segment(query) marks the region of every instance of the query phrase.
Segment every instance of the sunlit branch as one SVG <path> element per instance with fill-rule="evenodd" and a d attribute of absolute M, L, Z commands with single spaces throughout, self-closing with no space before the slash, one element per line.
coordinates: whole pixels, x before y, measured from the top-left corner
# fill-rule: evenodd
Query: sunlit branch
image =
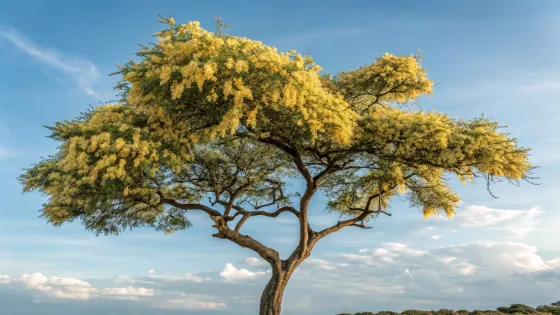
<path fill-rule="evenodd" d="M 223 239 L 227 239 L 238 245 L 242 247 L 251 249 L 259 255 L 263 259 L 271 264 L 271 266 L 277 270 L 281 268 L 281 261 L 279 253 L 275 250 L 266 246 L 258 241 L 247 235 L 240 234 L 237 229 L 233 230 L 226 226 L 224 220 L 215 220 L 216 224 L 212 227 L 214 227 L 219 231 L 211 236 Z"/>
<path fill-rule="evenodd" d="M 365 229 L 371 229 L 374 227 L 364 225 L 364 224 L 355 223 L 350 225 L 351 226 L 353 226 Z"/>
<path fill-rule="evenodd" d="M 349 226 L 359 226 L 355 223 L 365 220 L 369 215 L 379 213 L 383 213 L 390 216 L 390 214 L 384 211 L 380 207 L 376 210 L 370 210 L 371 204 L 376 198 L 381 198 L 386 191 L 382 190 L 380 192 L 369 196 L 365 206 L 362 210 L 361 214 L 353 218 L 344 221 L 340 221 L 335 225 L 330 227 L 314 233 L 313 238 L 313 242 L 315 242 L 322 238 L 343 228 Z M 394 189 L 398 185 L 392 185 L 388 190 Z"/>

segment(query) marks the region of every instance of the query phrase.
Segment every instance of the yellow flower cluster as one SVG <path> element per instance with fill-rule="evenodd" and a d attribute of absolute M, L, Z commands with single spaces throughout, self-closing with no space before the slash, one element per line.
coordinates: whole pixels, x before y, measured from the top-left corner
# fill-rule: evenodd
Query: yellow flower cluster
<path fill-rule="evenodd" d="M 410 181 L 405 181 L 402 167 L 418 175 L 413 180 L 423 179 L 421 185 L 416 182 L 413 186 L 417 185 L 430 187 L 430 189 L 411 190 L 413 204 L 423 207 L 426 218 L 442 210 L 450 217 L 459 199 L 442 180 L 445 171 L 452 172 L 463 181 L 472 180 L 474 174 L 480 172 L 494 176 L 515 180 L 522 178 L 531 166 L 527 157 L 527 150 L 518 147 L 515 140 L 504 133 L 497 132 L 498 125 L 485 119 L 478 119 L 470 121 L 456 121 L 441 113 L 404 110 L 390 107 L 378 107 L 361 122 L 358 142 L 378 149 L 375 154 L 383 160 L 393 162 L 392 166 L 385 165 L 381 168 L 386 180 L 399 186 L 401 191 L 409 190 L 403 185 L 410 185 Z"/>
<path fill-rule="evenodd" d="M 352 71 L 339 73 L 337 83 L 347 97 L 351 99 L 351 107 L 361 112 L 367 112 L 373 109 L 370 105 L 372 102 L 388 104 L 392 102 L 404 103 L 417 98 L 422 95 L 432 93 L 433 82 L 429 80 L 424 69 L 419 63 L 416 56 L 397 56 L 386 53 L 371 64 Z"/>
<path fill-rule="evenodd" d="M 299 117 L 299 124 L 309 129 L 313 137 L 320 133 L 326 134 L 341 143 L 349 143 L 357 115 L 348 106 L 342 96 L 329 93 L 323 88 L 318 73 L 321 69 L 308 57 L 304 58 L 294 52 L 280 53 L 274 48 L 265 45 L 260 42 L 240 37 L 218 36 L 201 28 L 199 22 L 191 22 L 185 25 L 171 25 L 168 30 L 158 33 L 159 44 L 152 48 L 153 55 L 134 65 L 125 73 L 124 79 L 132 84 L 129 93 L 129 103 L 145 110 L 158 111 L 162 102 L 173 100 L 176 107 L 184 107 L 187 112 L 195 100 L 208 101 L 208 105 L 223 113 L 219 123 L 204 130 L 211 135 L 223 135 L 233 131 L 244 121 L 254 127 L 267 121 L 271 117 L 262 117 L 258 115 L 264 108 L 280 111 L 292 111 L 294 117 Z M 196 140 L 197 135 L 193 135 L 191 140 Z"/>
<path fill-rule="evenodd" d="M 162 164 L 175 169 L 180 168 L 186 156 L 186 150 L 181 157 L 176 150 L 163 149 L 161 148 L 170 145 L 163 140 L 151 138 L 151 134 L 158 134 L 153 127 L 147 124 L 143 126 L 134 125 L 134 119 L 138 118 L 130 107 L 121 105 L 110 105 L 99 107 L 94 110 L 86 121 L 59 123 L 55 131 L 64 137 L 68 134 L 77 134 L 67 138 L 61 149 L 63 153 L 57 163 L 57 169 L 66 174 L 75 174 L 67 178 L 72 181 L 66 187 L 70 189 L 77 185 L 87 184 L 91 185 L 104 184 L 108 181 L 117 180 L 124 183 L 135 181 L 129 172 L 145 171 L 149 176 L 154 176 Z M 57 171 L 50 176 L 61 176 Z"/>
<path fill-rule="evenodd" d="M 414 111 L 409 111 L 393 108 L 379 108 L 370 114 L 363 125 L 362 141 L 367 141 L 378 146 L 394 145 L 391 156 L 428 161 L 447 169 L 454 167 L 467 173 L 472 167 L 476 167 L 480 171 L 513 179 L 521 178 L 530 165 L 527 159 L 526 152 L 517 148 L 515 140 L 510 138 L 504 133 L 497 132 L 498 124 L 482 119 L 471 121 L 455 121 L 441 113 Z"/>

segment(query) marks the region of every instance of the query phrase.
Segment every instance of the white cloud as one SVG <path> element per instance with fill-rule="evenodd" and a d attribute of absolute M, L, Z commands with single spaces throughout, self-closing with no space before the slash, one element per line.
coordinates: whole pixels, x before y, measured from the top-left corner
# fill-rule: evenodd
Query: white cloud
<path fill-rule="evenodd" d="M 440 235 L 433 235 L 432 234 L 431 239 L 436 240 L 438 240 L 442 238 L 444 236 Z"/>
<path fill-rule="evenodd" d="M 101 286 L 96 288 L 88 282 L 73 278 L 46 276 L 40 273 L 34 274 L 23 274 L 19 276 L 0 275 L 0 285 L 9 286 L 22 286 L 32 293 L 34 301 L 39 302 L 45 300 L 63 299 L 74 300 L 97 300 L 136 301 L 136 303 L 142 303 L 147 307 L 188 310 L 221 309 L 227 309 L 227 303 L 221 300 L 205 294 L 177 293 L 177 288 L 184 288 L 183 284 L 177 287 L 176 282 L 164 281 L 168 279 L 188 279 L 194 277 L 191 275 L 174 277 L 170 275 L 166 278 L 156 278 L 164 282 L 155 282 L 151 283 L 161 288 L 157 290 L 151 288 L 129 285 L 125 287 L 109 287 Z M 111 282 L 146 283 L 141 278 L 137 279 L 127 276 L 121 276 L 111 279 L 96 279 L 98 283 Z M 225 285 L 236 285 L 228 282 L 210 282 L 217 286 L 209 291 L 219 291 Z M 229 288 L 226 287 L 224 297 L 231 298 Z M 197 284 L 192 288 L 196 291 L 200 290 Z"/>
<path fill-rule="evenodd" d="M 378 255 L 371 253 L 329 255 L 328 264 L 337 266 L 336 272 L 325 273 L 316 268 L 302 264 L 303 271 L 297 276 L 297 287 L 303 292 L 312 288 L 321 294 L 326 301 L 337 296 L 350 308 L 355 303 L 363 303 L 363 297 L 373 294 L 382 301 L 387 309 L 400 308 L 399 300 L 406 296 L 408 308 L 420 307 L 423 301 L 438 300 L 440 305 L 447 307 L 493 308 L 509 303 L 520 302 L 531 305 L 541 303 L 541 299 L 553 299 L 556 291 L 560 286 L 560 258 L 545 260 L 538 255 L 537 248 L 523 243 L 503 242 L 478 242 L 458 245 L 438 247 L 423 251 L 401 244 L 383 244 Z M 383 263 L 382 258 L 389 258 L 393 260 L 392 264 Z M 539 291 L 540 298 L 529 298 Z M 477 300 L 477 304 L 470 304 L 473 300 Z M 336 288 L 331 292 L 328 287 Z M 417 255 L 418 251 L 424 254 Z"/>
<path fill-rule="evenodd" d="M 137 300 L 141 297 L 149 297 L 154 295 L 154 289 L 147 289 L 142 287 L 138 288 L 133 287 L 129 286 L 125 288 L 106 288 L 101 291 L 101 295 L 107 297 L 115 299 L 132 300 Z"/>
<path fill-rule="evenodd" d="M 393 243 L 389 242 L 391 243 L 386 243 L 385 246 L 387 248 L 394 251 L 399 251 L 403 250 L 407 248 L 407 245 L 400 243 Z"/>
<path fill-rule="evenodd" d="M 492 209 L 485 206 L 480 206 L 475 205 L 471 206 L 467 206 L 463 211 L 459 212 L 456 216 L 459 222 L 462 226 L 471 227 L 475 227 L 488 226 L 498 224 L 521 216 L 527 212 L 522 210 L 508 210 Z"/>
<path fill-rule="evenodd" d="M 492 308 L 509 303 L 518 302 L 531 305 L 553 298 L 560 286 L 560 257 L 546 260 L 539 255 L 536 247 L 522 243 L 508 242 L 478 242 L 419 249 L 403 243 L 381 243 L 377 249 L 359 252 L 358 248 L 350 253 L 330 254 L 323 257 L 311 257 L 303 263 L 292 277 L 285 298 L 286 303 L 310 302 L 315 313 L 325 313 L 329 310 L 352 310 L 356 306 L 368 306 L 364 302 L 374 295 L 378 301 L 383 301 L 385 309 L 396 309 L 401 307 L 400 301 L 406 299 L 408 308 L 421 308 L 425 301 L 438 301 L 438 307 L 467 307 L 473 301 L 478 301 L 469 308 Z M 24 284 L 42 297 L 75 299 L 87 296 L 90 300 L 99 299 L 134 300 L 149 307 L 183 310 L 230 309 L 236 313 L 247 313 L 258 308 L 259 297 L 270 271 L 239 269 L 232 264 L 226 264 L 222 271 L 207 272 L 210 281 L 192 282 L 187 283 L 168 280 L 186 279 L 190 276 L 151 274 L 154 289 L 138 286 L 145 278 L 121 277 L 117 279 L 135 284 L 119 286 L 92 286 L 87 282 L 71 278 L 48 277 L 39 274 L 14 277 L 0 274 L 0 284 Z M 538 300 L 531 297 L 538 293 Z"/>
<path fill-rule="evenodd" d="M 360 261 L 366 263 L 372 262 L 371 261 L 371 257 L 353 253 L 351 254 L 339 254 L 343 257 L 350 262 Z"/>
<path fill-rule="evenodd" d="M 412 257 L 420 256 L 425 254 L 425 252 L 421 250 L 417 250 L 409 247 L 405 244 L 399 243 L 383 243 L 383 247 L 378 248 L 372 251 L 371 253 L 367 252 L 362 252 L 358 251 L 360 254 L 353 254 L 355 253 L 348 254 L 346 253 L 335 255 L 336 256 L 344 257 L 346 260 L 351 261 L 360 262 L 372 265 L 383 264 L 394 264 L 397 258 L 401 256 L 414 256 Z"/>
<path fill-rule="evenodd" d="M 12 276 L 14 277 L 4 276 L 0 276 L 0 284 L 23 284 L 27 289 L 39 292 L 46 297 L 68 299 L 86 300 L 88 299 L 96 294 L 96 289 L 92 287 L 89 283 L 73 278 L 48 277 L 40 273 L 36 273 L 32 274 L 23 274 L 19 276 Z"/>
<path fill-rule="evenodd" d="M 485 269 L 489 270 L 497 274 L 507 274 L 528 273 L 548 270 L 556 267 L 555 260 L 545 261 L 537 254 L 537 248 L 523 243 L 507 242 L 479 242 L 467 244 L 443 247 L 437 250 L 437 252 L 460 253 L 465 256 L 462 261 L 479 266 L 475 269 L 481 269 L 483 264 Z"/>
<path fill-rule="evenodd" d="M 383 248 L 376 248 L 378 249 L 374 250 L 373 255 L 377 256 L 381 256 L 386 255 L 390 252 L 387 249 Z"/>
<path fill-rule="evenodd" d="M 360 253 L 365 253 L 369 251 L 367 248 L 363 248 L 358 251 Z"/>
<path fill-rule="evenodd" d="M 215 302 L 203 301 L 209 298 L 205 295 L 197 294 L 189 294 L 181 293 L 180 297 L 168 299 L 157 303 L 153 307 L 170 309 L 189 310 L 202 310 L 223 309 L 227 309 L 227 304 L 222 302 Z"/>
<path fill-rule="evenodd" d="M 66 55 L 49 48 L 40 45 L 32 41 L 13 29 L 6 29 L 0 29 L 0 37 L 6 40 L 19 49 L 28 55 L 32 57 L 44 65 L 57 72 L 60 77 L 56 79 L 64 82 L 69 81 L 76 85 L 80 90 L 86 94 L 94 96 L 99 96 L 99 91 L 95 91 L 95 87 L 100 84 L 101 74 L 97 66 L 90 61 L 85 59 Z"/>
<path fill-rule="evenodd" d="M 402 254 L 414 256 L 420 256 L 426 253 L 422 250 L 418 250 L 411 248 L 404 244 L 398 243 L 384 243 L 384 247 L 390 251 L 394 251 L 398 254 Z"/>
<path fill-rule="evenodd" d="M 246 269 L 238 269 L 230 263 L 228 263 L 220 273 L 220 276 L 224 278 L 226 280 L 239 280 L 258 277 L 266 274 L 270 271 L 261 271 L 253 272 Z"/>
<path fill-rule="evenodd" d="M 537 216 L 544 212 L 537 208 L 533 208 L 526 210 L 510 210 L 494 209 L 484 206 L 473 205 L 465 207 L 464 210 L 457 213 L 456 218 L 460 225 L 466 227 L 491 227 L 508 231 L 511 236 L 521 238 L 525 236 L 534 230 L 537 222 Z"/>
<path fill-rule="evenodd" d="M 337 268 L 336 267 L 332 265 L 327 261 L 322 259 L 313 258 L 309 258 L 304 261 L 304 263 L 308 265 L 313 266 L 313 268 L 316 268 L 324 270 L 334 270 Z"/>
<path fill-rule="evenodd" d="M 119 275 L 121 276 L 117 276 L 113 279 L 114 283 L 136 283 L 136 280 L 129 276 L 125 276 Z"/>
<path fill-rule="evenodd" d="M 473 265 L 469 265 L 465 267 L 463 267 L 460 269 L 460 273 L 464 275 L 468 275 L 473 274 L 476 268 L 477 267 Z"/>
<path fill-rule="evenodd" d="M 445 263 L 450 263 L 457 259 L 456 257 L 443 257 L 439 259 L 441 261 Z"/>
<path fill-rule="evenodd" d="M 210 280 L 209 278 L 205 278 L 194 275 L 190 273 L 180 276 L 182 275 L 173 275 L 169 274 L 161 275 L 150 273 L 147 278 L 153 279 L 157 279 L 167 281 L 182 281 L 201 282 L 206 280 Z"/>
<path fill-rule="evenodd" d="M 82 300 L 89 300 L 95 298 L 104 298 L 126 300 L 136 300 L 140 297 L 148 297 L 154 295 L 154 290 L 141 287 L 137 288 L 130 286 L 123 288 L 116 287 L 100 289 L 94 287 L 89 283 L 78 279 L 72 278 L 50 276 L 46 276 L 41 273 L 35 273 L 33 274 L 23 274 L 19 276 L 14 276 L 0 275 L 0 284 L 5 285 L 22 285 L 27 289 L 38 294 L 41 299 L 59 299 Z M 119 277 L 118 280 L 120 281 L 126 278 L 130 282 L 136 282 L 128 277 Z"/>

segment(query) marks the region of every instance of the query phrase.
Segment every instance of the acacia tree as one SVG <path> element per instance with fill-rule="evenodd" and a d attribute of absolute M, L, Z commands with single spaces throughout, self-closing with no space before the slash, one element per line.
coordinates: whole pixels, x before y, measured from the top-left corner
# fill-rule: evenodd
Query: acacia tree
<path fill-rule="evenodd" d="M 527 157 L 528 150 L 517 145 L 516 140 L 501 132 L 497 123 L 487 119 L 457 120 L 440 113 L 428 112 L 405 105 L 432 91 L 433 82 L 429 80 L 418 56 L 397 56 L 386 54 L 361 68 L 332 76 L 319 74 L 321 68 L 309 57 L 290 52 L 282 53 L 257 41 L 204 30 L 197 22 L 179 25 L 171 18 L 165 18 L 166 29 L 156 34 L 158 42 L 142 48 L 137 54 L 139 58 L 119 67 L 121 101 L 92 109 L 75 120 L 59 122 L 50 129 L 52 138 L 60 142 L 58 152 L 28 169 L 21 177 L 25 191 L 39 190 L 50 198 L 42 207 L 42 216 L 55 226 L 77 219 L 88 229 L 98 234 L 115 234 L 134 227 L 147 226 L 170 233 L 190 227 L 188 216 L 193 210 L 207 213 L 216 231 L 213 236 L 252 250 L 271 265 L 272 275 L 262 294 L 259 314 L 276 315 L 280 313 L 283 292 L 293 271 L 308 257 L 319 240 L 346 227 L 368 228 L 367 221 L 381 214 L 390 215 L 386 210 L 389 199 L 398 194 L 406 195 L 412 206 L 420 208 L 425 217 L 442 212 L 451 217 L 459 200 L 448 184 L 448 174 L 467 182 L 479 176 L 489 183 L 505 179 L 511 182 L 527 179 L 532 169 Z M 299 243 L 288 258 L 283 259 L 276 250 L 243 233 L 243 224 L 255 217 L 274 218 L 284 213 L 299 220 Z M 342 216 L 337 224 L 322 230 L 314 230 L 308 220 L 310 199 L 320 190 L 329 198 L 325 208 Z M 306 189 L 291 196 L 285 190 L 286 182 L 303 180 Z"/>

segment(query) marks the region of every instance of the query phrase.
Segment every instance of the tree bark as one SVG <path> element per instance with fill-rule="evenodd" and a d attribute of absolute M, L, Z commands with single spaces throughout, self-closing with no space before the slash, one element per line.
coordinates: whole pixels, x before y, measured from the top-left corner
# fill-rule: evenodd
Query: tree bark
<path fill-rule="evenodd" d="M 290 276 L 292 272 L 289 272 L 285 270 L 277 271 L 273 271 L 272 277 L 269 282 L 264 289 L 261 297 L 260 306 L 260 315 L 280 315 L 281 313 L 282 297 Z"/>

